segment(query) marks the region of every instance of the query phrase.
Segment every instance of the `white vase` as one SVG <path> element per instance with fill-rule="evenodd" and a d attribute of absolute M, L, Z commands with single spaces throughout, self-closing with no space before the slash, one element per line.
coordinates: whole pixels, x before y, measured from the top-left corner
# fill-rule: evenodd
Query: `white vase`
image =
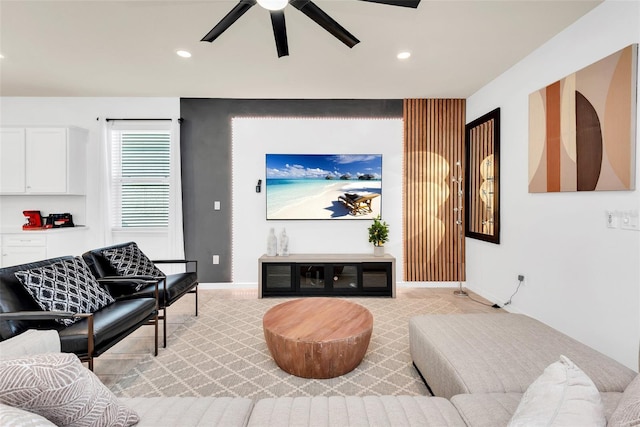
<path fill-rule="evenodd" d="M 384 251 L 384 246 L 375 246 L 374 244 L 374 256 L 379 257 L 380 257 L 384 256 L 385 250 Z"/>
<path fill-rule="evenodd" d="M 270 256 L 276 256 L 277 254 L 277 240 L 274 229 L 275 228 L 271 228 L 268 235 L 267 242 L 267 255 Z"/>
<path fill-rule="evenodd" d="M 284 227 L 280 235 L 280 255 L 283 256 L 288 256 L 289 254 L 289 238 L 287 234 L 286 233 L 286 229 L 285 231 Z"/>

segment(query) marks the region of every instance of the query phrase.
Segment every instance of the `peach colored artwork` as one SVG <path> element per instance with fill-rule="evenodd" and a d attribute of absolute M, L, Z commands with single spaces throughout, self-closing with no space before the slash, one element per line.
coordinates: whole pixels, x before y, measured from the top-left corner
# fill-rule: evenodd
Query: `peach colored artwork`
<path fill-rule="evenodd" d="M 529 193 L 546 192 L 633 190 L 635 181 L 635 159 L 637 63 L 638 45 L 633 44 L 530 95 L 529 100 Z"/>

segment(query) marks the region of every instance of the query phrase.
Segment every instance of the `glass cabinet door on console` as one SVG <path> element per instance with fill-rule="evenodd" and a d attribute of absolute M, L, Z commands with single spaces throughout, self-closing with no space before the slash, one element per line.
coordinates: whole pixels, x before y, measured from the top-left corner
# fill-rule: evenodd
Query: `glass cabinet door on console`
<path fill-rule="evenodd" d="M 389 279 L 391 276 L 391 265 L 388 263 L 366 263 L 362 265 L 362 282 L 363 288 L 373 290 L 377 289 L 380 290 L 384 290 L 388 285 Z"/>
<path fill-rule="evenodd" d="M 395 258 L 388 255 L 384 257 L 375 257 L 371 255 L 345 254 L 340 255 L 322 254 L 299 254 L 286 257 L 262 256 L 259 260 L 260 277 L 259 282 L 259 297 L 279 296 L 395 296 Z"/>
<path fill-rule="evenodd" d="M 326 286 L 325 275 L 325 264 L 297 264 L 297 276 L 300 290 L 303 291 L 323 290 Z"/>
<path fill-rule="evenodd" d="M 343 265 L 333 265 L 332 268 L 332 285 L 334 289 L 357 289 L 359 281 L 358 274 L 359 272 L 358 265 L 341 264 Z"/>
<path fill-rule="evenodd" d="M 273 293 L 274 294 L 283 293 L 290 294 L 294 289 L 294 284 L 293 265 L 284 263 L 271 263 L 269 264 L 263 264 L 263 292 Z"/>
<path fill-rule="evenodd" d="M 355 294 L 361 286 L 357 285 L 361 282 L 359 274 L 360 264 L 298 264 L 297 267 L 298 288 L 301 295 L 310 294 L 317 292 L 324 294 L 343 295 Z"/>

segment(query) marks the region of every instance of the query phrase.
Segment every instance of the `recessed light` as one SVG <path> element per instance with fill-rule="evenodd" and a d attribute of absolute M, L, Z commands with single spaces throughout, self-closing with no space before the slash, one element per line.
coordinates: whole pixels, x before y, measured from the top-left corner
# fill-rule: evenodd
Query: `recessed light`
<path fill-rule="evenodd" d="M 288 0 L 257 0 L 257 3 L 264 8 L 268 10 L 274 11 L 283 9 L 287 6 L 288 2 Z"/>
<path fill-rule="evenodd" d="M 404 51 L 397 54 L 397 58 L 401 60 L 408 59 L 411 55 L 412 54 L 408 51 Z"/>
<path fill-rule="evenodd" d="M 5 58 L 3 54 L 0 54 L 0 59 L 4 59 Z"/>
<path fill-rule="evenodd" d="M 177 50 L 176 53 L 179 56 L 185 58 L 189 58 L 193 55 L 189 52 L 184 50 Z"/>

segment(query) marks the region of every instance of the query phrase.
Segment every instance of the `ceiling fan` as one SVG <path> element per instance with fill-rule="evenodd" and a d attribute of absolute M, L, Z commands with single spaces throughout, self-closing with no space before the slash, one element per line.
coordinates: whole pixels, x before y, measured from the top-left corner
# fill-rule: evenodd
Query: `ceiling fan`
<path fill-rule="evenodd" d="M 239 0 L 238 4 L 215 26 L 205 35 L 201 41 L 213 42 L 217 38 L 245 13 L 257 3 L 270 11 L 273 30 L 277 49 L 278 57 L 289 56 L 284 9 L 289 4 L 300 11 L 350 48 L 360 41 L 310 0 Z M 417 8 L 421 0 L 359 0 L 369 2 L 397 6 Z"/>

